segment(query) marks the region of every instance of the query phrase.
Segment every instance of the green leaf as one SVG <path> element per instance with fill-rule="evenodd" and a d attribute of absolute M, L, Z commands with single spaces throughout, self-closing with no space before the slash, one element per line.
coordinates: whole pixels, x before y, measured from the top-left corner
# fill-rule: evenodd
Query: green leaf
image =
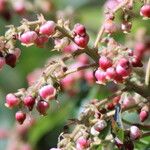
<path fill-rule="evenodd" d="M 119 140 L 123 142 L 124 140 L 124 130 L 120 128 L 119 127 L 115 121 L 113 124 L 113 129 L 112 127 L 113 131 L 113 132 Z"/>
<path fill-rule="evenodd" d="M 37 143 L 45 134 L 53 129 L 59 125 L 64 123 L 68 118 L 67 117 L 69 116 L 69 112 L 73 109 L 73 103 L 69 102 L 65 103 L 60 109 L 59 107 L 59 111 L 56 111 L 52 113 L 45 117 L 41 117 L 36 124 L 30 131 L 28 137 L 29 135 L 29 141 L 32 145 L 34 147 Z"/>

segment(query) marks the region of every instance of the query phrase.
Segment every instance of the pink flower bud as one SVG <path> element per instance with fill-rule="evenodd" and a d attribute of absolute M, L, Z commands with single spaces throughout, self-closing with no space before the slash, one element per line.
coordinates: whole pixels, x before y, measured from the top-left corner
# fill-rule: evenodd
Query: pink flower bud
<path fill-rule="evenodd" d="M 28 31 L 26 32 L 21 35 L 19 40 L 24 44 L 30 44 L 34 43 L 34 42 L 37 38 L 38 36 L 36 32 L 34 31 Z"/>
<path fill-rule="evenodd" d="M 143 6 L 142 7 L 140 11 L 140 14 L 141 16 L 150 18 L 150 4 L 146 4 Z"/>
<path fill-rule="evenodd" d="M 111 78 L 111 80 L 115 79 L 115 78 L 117 75 L 115 68 L 111 67 L 109 67 L 110 68 L 107 68 L 106 72 L 107 76 L 106 77 L 109 81 Z"/>
<path fill-rule="evenodd" d="M 40 37 L 39 35 L 35 41 L 35 44 L 39 47 L 43 47 L 43 46 L 47 41 L 48 43 L 48 37 L 46 36 L 41 35 Z"/>
<path fill-rule="evenodd" d="M 5 58 L 4 57 L 0 57 L 0 69 L 2 69 L 6 62 L 5 63 Z"/>
<path fill-rule="evenodd" d="M 20 14 L 20 15 L 24 14 L 26 10 L 24 1 L 20 1 L 22 0 L 18 1 L 17 1 L 13 3 L 13 7 L 16 13 Z"/>
<path fill-rule="evenodd" d="M 86 33 L 86 35 L 82 37 L 83 36 L 78 36 L 80 35 L 75 36 L 74 41 L 79 47 L 85 48 L 87 45 L 89 41 L 89 37 Z"/>
<path fill-rule="evenodd" d="M 104 56 L 101 56 L 99 60 L 99 67 L 104 70 L 105 70 L 110 67 L 112 66 L 112 62 L 111 59 L 108 58 Z"/>
<path fill-rule="evenodd" d="M 76 145 L 77 150 L 82 150 L 88 147 L 89 147 L 89 143 L 90 145 L 89 140 L 85 139 L 87 138 L 81 137 L 77 140 Z"/>
<path fill-rule="evenodd" d="M 35 98 L 34 98 L 31 96 L 26 96 L 23 101 L 25 106 L 28 107 L 29 110 L 32 110 L 35 103 Z"/>
<path fill-rule="evenodd" d="M 49 103 L 43 100 L 41 100 L 37 102 L 37 106 L 36 107 L 38 111 L 41 115 L 46 115 L 47 111 L 49 108 Z"/>
<path fill-rule="evenodd" d="M 10 93 L 6 96 L 6 101 L 5 106 L 11 108 L 12 108 L 18 105 L 19 104 L 19 100 L 14 94 Z"/>
<path fill-rule="evenodd" d="M 141 137 L 142 133 L 138 127 L 136 126 L 131 126 L 130 129 L 130 138 L 133 140 L 139 139 Z"/>
<path fill-rule="evenodd" d="M 117 74 L 123 77 L 125 77 L 129 76 L 131 71 L 129 71 L 131 70 L 127 68 L 126 70 L 126 68 L 121 66 L 122 65 L 118 65 L 117 64 L 116 69 Z"/>
<path fill-rule="evenodd" d="M 117 28 L 115 24 L 112 20 L 107 20 L 104 24 L 104 26 L 105 32 L 109 33 L 113 33 L 117 31 Z"/>
<path fill-rule="evenodd" d="M 5 58 L 5 60 L 6 64 L 12 67 L 13 69 L 16 65 L 16 61 L 17 61 L 16 55 L 12 54 L 7 54 Z"/>
<path fill-rule="evenodd" d="M 123 107 L 127 108 L 128 107 L 135 105 L 135 99 L 134 99 L 131 97 L 125 97 L 123 100 Z"/>
<path fill-rule="evenodd" d="M 109 110 L 113 110 L 115 106 L 113 103 L 114 102 L 110 102 L 106 104 L 106 108 Z"/>
<path fill-rule="evenodd" d="M 133 67 L 142 67 L 143 65 L 141 61 L 141 58 L 140 58 L 135 55 L 134 54 L 132 61 L 131 62 Z"/>
<path fill-rule="evenodd" d="M 103 130 L 107 125 L 106 121 L 105 120 L 101 120 L 97 122 L 94 126 L 95 130 L 99 132 Z"/>
<path fill-rule="evenodd" d="M 95 73 L 95 77 L 96 77 L 98 85 L 99 84 L 105 84 L 106 80 L 106 72 L 103 71 L 98 69 Z"/>
<path fill-rule="evenodd" d="M 23 124 L 23 123 L 26 118 L 26 114 L 24 112 L 20 111 L 18 111 L 17 113 L 16 111 L 15 117 L 17 121 L 21 124 Z"/>
<path fill-rule="evenodd" d="M 80 36 L 85 36 L 86 35 L 86 31 L 85 27 L 81 24 L 78 23 L 74 25 L 74 30 L 73 28 L 74 33 Z"/>
<path fill-rule="evenodd" d="M 139 115 L 140 121 L 143 122 L 148 118 L 149 114 L 150 113 L 144 110 L 142 110 Z"/>
<path fill-rule="evenodd" d="M 55 31 L 55 29 L 56 25 L 54 21 L 49 21 L 45 22 L 45 23 L 41 25 L 39 32 L 41 34 L 47 35 L 48 36 L 52 35 Z"/>
<path fill-rule="evenodd" d="M 39 95 L 44 99 L 46 99 L 50 100 L 54 98 L 56 94 L 56 89 L 51 85 L 46 85 L 42 87 L 41 87 L 39 91 Z"/>

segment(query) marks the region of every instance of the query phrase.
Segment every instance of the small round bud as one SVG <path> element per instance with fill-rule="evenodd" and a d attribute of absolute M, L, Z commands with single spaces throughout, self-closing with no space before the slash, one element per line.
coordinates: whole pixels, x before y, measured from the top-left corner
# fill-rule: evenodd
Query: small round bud
<path fill-rule="evenodd" d="M 150 4 L 145 4 L 145 5 L 141 7 L 140 14 L 141 16 L 150 18 Z"/>
<path fill-rule="evenodd" d="M 17 65 L 16 64 L 17 59 L 15 54 L 7 54 L 5 58 L 5 60 L 6 64 L 13 68 Z"/>
<path fill-rule="evenodd" d="M 86 31 L 85 27 L 81 24 L 78 23 L 74 25 L 74 30 L 73 28 L 74 33 L 80 36 L 85 36 L 86 35 Z"/>
<path fill-rule="evenodd" d="M 81 137 L 77 140 L 76 145 L 77 150 L 82 150 L 88 147 L 89 147 L 89 143 L 90 145 L 89 140 L 85 139 L 87 138 Z"/>
<path fill-rule="evenodd" d="M 35 98 L 34 98 L 31 96 L 26 96 L 23 101 L 25 106 L 28 107 L 29 110 L 32 110 L 35 103 Z"/>
<path fill-rule="evenodd" d="M 142 110 L 139 115 L 140 121 L 143 122 L 148 118 L 149 114 L 150 113 L 144 110 Z"/>
<path fill-rule="evenodd" d="M 106 72 L 103 71 L 98 69 L 95 73 L 95 76 L 97 80 L 96 82 L 99 84 L 105 84 L 106 80 L 107 82 L 106 77 Z"/>
<path fill-rule="evenodd" d="M 99 67 L 104 70 L 105 70 L 110 67 L 112 66 L 112 62 L 111 59 L 108 58 L 104 56 L 101 56 L 99 60 Z"/>
<path fill-rule="evenodd" d="M 41 34 L 47 35 L 48 36 L 52 35 L 55 31 L 55 29 L 56 25 L 54 21 L 49 21 L 45 22 L 45 23 L 41 25 L 39 32 Z"/>
<path fill-rule="evenodd" d="M 131 126 L 130 129 L 130 138 L 133 140 L 139 139 L 140 138 L 142 134 L 140 130 L 137 126 Z"/>
<path fill-rule="evenodd" d="M 23 124 L 23 123 L 26 118 L 26 114 L 24 112 L 20 111 L 18 111 L 17 113 L 16 111 L 15 117 L 17 121 L 21 124 Z"/>
<path fill-rule="evenodd" d="M 5 102 L 6 107 L 12 108 L 18 105 L 19 104 L 19 100 L 14 94 L 10 93 L 8 95 L 7 93 L 6 100 L 6 104 Z"/>
<path fill-rule="evenodd" d="M 30 44 L 34 43 L 34 42 L 37 38 L 38 36 L 36 32 L 34 31 L 28 31 L 26 32 L 21 35 L 19 40 L 24 44 Z"/>
<path fill-rule="evenodd" d="M 46 99 L 50 100 L 54 98 L 56 94 L 56 89 L 51 85 L 46 85 L 42 87 L 41 87 L 39 91 L 39 95 L 44 99 Z"/>
<path fill-rule="evenodd" d="M 109 67 L 110 68 L 107 68 L 106 72 L 107 76 L 106 77 L 109 81 L 111 78 L 111 80 L 115 79 L 115 78 L 117 75 L 115 68 L 111 67 Z"/>
<path fill-rule="evenodd" d="M 37 103 L 37 106 L 36 107 L 38 111 L 41 115 L 46 115 L 47 111 L 49 108 L 49 103 L 43 100 L 39 100 Z"/>
<path fill-rule="evenodd" d="M 87 34 L 84 36 L 78 36 L 80 35 L 75 36 L 74 41 L 79 47 L 85 48 L 87 45 L 89 41 L 89 36 Z"/>

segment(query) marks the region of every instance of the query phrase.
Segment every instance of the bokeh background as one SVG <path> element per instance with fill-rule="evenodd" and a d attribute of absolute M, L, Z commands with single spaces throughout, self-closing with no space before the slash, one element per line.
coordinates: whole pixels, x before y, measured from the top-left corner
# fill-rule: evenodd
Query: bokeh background
<path fill-rule="evenodd" d="M 102 86 L 94 85 L 90 87 L 82 80 L 76 85 L 79 89 L 78 95 L 72 96 L 67 95 L 69 94 L 64 94 L 60 93 L 58 96 L 58 100 L 60 101 L 60 106 L 56 105 L 56 101 L 52 104 L 47 116 L 43 117 L 33 112 L 36 122 L 29 130 L 23 139 L 28 142 L 32 146 L 33 150 L 48 150 L 52 147 L 56 147 L 58 136 L 63 130 L 64 126 L 67 122 L 67 119 L 77 117 L 78 113 L 82 110 L 84 103 L 86 103 L 91 99 L 96 98 L 101 99 L 109 95 L 108 88 Z M 34 46 L 27 48 L 23 46 L 18 43 L 18 47 L 22 50 L 22 54 L 18 63 L 15 68 L 11 68 L 6 65 L 3 70 L 0 71 L 0 132 L 7 131 L 11 134 L 16 134 L 12 132 L 15 131 L 15 120 L 14 118 L 15 110 L 11 110 L 7 109 L 4 105 L 5 101 L 5 95 L 10 92 L 14 92 L 18 89 L 23 87 L 27 88 L 28 84 L 26 79 L 28 74 L 34 70 L 43 66 L 49 57 L 53 57 L 57 53 L 50 50 L 53 48 L 53 43 L 50 41 L 48 45 L 44 48 L 38 48 Z M 52 19 L 56 20 L 56 14 L 63 12 L 67 14 L 71 14 L 70 18 L 73 24 L 78 22 L 82 23 L 86 26 L 91 38 L 89 43 L 92 44 L 95 38 L 100 25 L 103 20 L 103 6 L 105 2 L 104 0 L 51 0 L 52 6 L 50 11 L 43 15 L 48 19 Z M 23 16 L 17 15 L 12 12 L 11 20 L 6 20 L 2 17 L 0 17 L 0 34 L 3 35 L 6 30 L 5 26 L 10 24 L 19 25 L 22 17 L 24 17 L 30 20 L 36 19 L 36 15 L 44 12 L 37 9 L 37 11 L 29 12 Z M 149 27 L 150 23 L 149 21 L 140 21 L 141 17 L 139 16 L 135 16 L 134 21 L 134 25 L 132 31 L 132 35 L 136 34 L 136 29 L 140 26 L 145 27 Z M 146 138 L 141 142 L 137 143 L 137 149 L 142 150 L 146 149 L 150 143 L 150 138 Z M 0 140 L 0 150 L 5 150 L 10 141 L 9 136 Z M 124 44 L 125 37 L 122 33 L 118 33 L 114 37 Z M 131 119 L 137 120 L 137 115 L 133 113 L 133 114 L 127 117 L 130 121 Z M 138 4 L 135 13 L 139 8 Z M 42 0 L 38 0 L 42 4 Z M 118 21 L 120 16 L 118 14 Z"/>

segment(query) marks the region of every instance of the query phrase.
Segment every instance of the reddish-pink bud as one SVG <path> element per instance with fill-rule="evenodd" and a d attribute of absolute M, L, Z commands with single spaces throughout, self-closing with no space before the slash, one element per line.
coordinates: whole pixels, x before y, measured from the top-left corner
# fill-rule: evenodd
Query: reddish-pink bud
<path fill-rule="evenodd" d="M 108 58 L 104 56 L 101 56 L 99 60 L 99 67 L 104 70 L 105 70 L 110 67 L 112 66 L 112 62 L 111 59 Z"/>
<path fill-rule="evenodd" d="M 29 110 L 32 110 L 35 103 L 35 98 L 34 98 L 31 96 L 26 96 L 23 101 L 25 106 L 28 107 Z"/>
<path fill-rule="evenodd" d="M 41 115 L 46 115 L 47 111 L 49 108 L 49 103 L 43 100 L 41 100 L 37 102 L 37 106 L 36 107 L 38 111 Z"/>
<path fill-rule="evenodd" d="M 135 55 L 136 56 L 133 56 L 132 62 L 131 62 L 133 67 L 142 67 L 143 65 L 141 61 L 141 58 L 140 58 Z"/>
<path fill-rule="evenodd" d="M 15 3 L 14 1 L 13 7 L 16 13 L 20 14 L 20 15 L 24 14 L 26 10 L 24 1 L 16 1 Z"/>
<path fill-rule="evenodd" d="M 38 36 L 36 32 L 34 31 L 28 31 L 24 33 L 20 36 L 20 41 L 24 44 L 30 44 L 34 43 L 34 42 L 37 38 Z"/>
<path fill-rule="evenodd" d="M 80 35 L 75 36 L 74 41 L 79 47 L 85 48 L 87 45 L 89 41 L 89 36 L 87 34 L 84 36 L 78 36 Z"/>
<path fill-rule="evenodd" d="M 115 79 L 115 78 L 117 75 L 115 68 L 111 67 L 109 67 L 108 69 L 107 67 L 106 74 L 107 74 L 106 78 L 110 80 L 111 79 Z"/>
<path fill-rule="evenodd" d="M 84 25 L 78 23 L 74 25 L 74 30 L 73 28 L 74 33 L 80 36 L 85 36 L 86 34 L 86 30 L 84 26 Z"/>
<path fill-rule="evenodd" d="M 17 113 L 16 111 L 15 117 L 18 122 L 18 123 L 23 124 L 23 123 L 26 118 L 26 114 L 24 112 L 20 111 L 18 111 Z"/>
<path fill-rule="evenodd" d="M 17 98 L 14 94 L 10 93 L 6 96 L 6 101 L 5 106 L 11 108 L 12 108 L 18 105 L 19 103 L 19 98 Z"/>
<path fill-rule="evenodd" d="M 89 147 L 89 143 L 90 145 L 89 140 L 85 139 L 87 138 L 81 137 L 77 140 L 76 145 L 77 150 L 82 150 L 88 147 Z"/>
<path fill-rule="evenodd" d="M 148 118 L 149 114 L 150 113 L 144 110 L 142 110 L 139 115 L 140 121 L 143 122 Z"/>
<path fill-rule="evenodd" d="M 46 99 L 50 100 L 54 98 L 56 94 L 56 89 L 51 85 L 46 85 L 42 87 L 41 87 L 39 91 L 39 95 L 44 99 Z"/>
<path fill-rule="evenodd" d="M 133 140 L 139 139 L 141 137 L 142 133 L 140 129 L 136 126 L 131 126 L 130 129 L 130 138 Z"/>
<path fill-rule="evenodd" d="M 54 21 L 49 21 L 45 22 L 45 23 L 41 25 L 39 32 L 41 34 L 47 35 L 48 36 L 52 35 L 55 31 L 55 29 L 56 25 Z"/>
<path fill-rule="evenodd" d="M 143 6 L 142 7 L 140 11 L 140 15 L 146 17 L 150 18 L 150 4 L 146 4 Z"/>
<path fill-rule="evenodd" d="M 117 64 L 116 69 L 117 74 L 123 77 L 125 77 L 129 76 L 131 71 L 130 68 L 126 68 L 121 66 L 122 65 L 118 65 Z"/>
<path fill-rule="evenodd" d="M 98 85 L 99 84 L 105 84 L 106 80 L 106 72 L 103 71 L 98 69 L 95 73 L 95 77 L 96 77 Z"/>
<path fill-rule="evenodd" d="M 5 58 L 5 60 L 6 64 L 12 67 L 13 69 L 15 67 L 17 59 L 15 54 L 7 54 Z"/>
<path fill-rule="evenodd" d="M 106 108 L 109 110 L 113 110 L 115 106 L 114 106 L 113 102 L 108 103 L 106 104 Z"/>
<path fill-rule="evenodd" d="M 47 41 L 48 43 L 48 37 L 43 35 L 40 36 L 39 35 L 35 41 L 35 44 L 39 47 L 43 47 L 43 46 Z"/>

